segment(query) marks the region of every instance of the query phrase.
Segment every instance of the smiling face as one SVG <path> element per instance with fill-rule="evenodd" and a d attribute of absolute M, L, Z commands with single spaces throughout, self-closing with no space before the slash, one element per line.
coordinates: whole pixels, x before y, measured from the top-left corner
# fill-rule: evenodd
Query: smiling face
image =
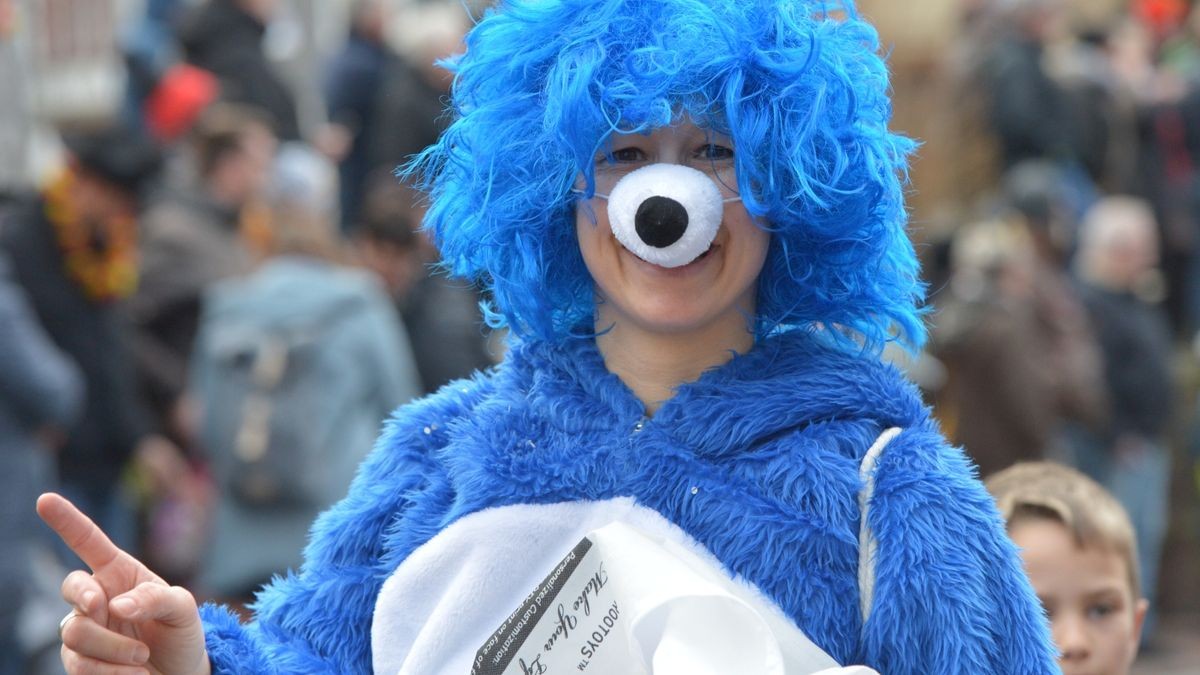
<path fill-rule="evenodd" d="M 1030 580 L 1050 619 L 1054 641 L 1060 652 L 1060 665 L 1065 675 L 1122 675 L 1128 672 L 1135 657 L 1146 608 L 1145 600 L 1136 600 L 1130 585 L 1127 563 L 1120 554 L 1099 548 L 1079 546 L 1066 527 L 1058 521 L 1038 518 L 1019 521 L 1010 531 L 1011 538 L 1019 548 Z"/>
<path fill-rule="evenodd" d="M 596 287 L 598 331 L 614 326 L 659 334 L 709 334 L 713 331 L 734 336 L 748 335 L 747 317 L 754 317 L 758 277 L 766 257 L 771 235 L 756 225 L 740 201 L 725 201 L 718 233 L 707 251 L 688 264 L 670 269 L 646 262 L 626 249 L 613 234 L 606 201 L 598 196 L 580 203 L 576 211 L 576 228 L 582 256 Z M 659 129 L 648 135 L 639 134 L 614 136 L 610 154 L 596 158 L 596 193 L 606 194 L 619 179 L 635 170 L 655 164 L 678 164 L 697 169 L 716 179 L 723 197 L 736 196 L 737 185 L 733 170 L 733 141 L 685 121 L 673 127 Z"/>

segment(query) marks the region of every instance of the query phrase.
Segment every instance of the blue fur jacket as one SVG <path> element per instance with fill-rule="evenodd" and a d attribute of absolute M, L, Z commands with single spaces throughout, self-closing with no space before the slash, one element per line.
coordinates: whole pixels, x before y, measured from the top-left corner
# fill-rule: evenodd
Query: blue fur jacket
<path fill-rule="evenodd" d="M 915 389 L 893 369 L 870 357 L 831 350 L 799 330 L 762 340 L 753 350 L 685 385 L 648 421 L 639 400 L 605 367 L 592 341 L 516 343 L 501 368 L 401 408 L 362 467 L 347 497 L 316 521 L 301 570 L 273 582 L 259 596 L 255 622 L 243 626 L 224 609 L 207 604 L 202 610 L 214 673 L 358 673 L 372 670 L 371 628 L 376 599 L 385 581 L 410 554 L 458 519 L 489 507 L 631 497 L 682 528 L 728 568 L 761 589 L 817 644 L 842 664 L 866 664 L 885 674 L 1058 673 L 1044 618 L 991 501 L 960 451 L 947 446 Z M 858 577 L 860 462 L 882 431 L 900 426 L 877 464 L 868 520 L 878 541 L 873 607 L 865 628 L 860 614 Z"/>

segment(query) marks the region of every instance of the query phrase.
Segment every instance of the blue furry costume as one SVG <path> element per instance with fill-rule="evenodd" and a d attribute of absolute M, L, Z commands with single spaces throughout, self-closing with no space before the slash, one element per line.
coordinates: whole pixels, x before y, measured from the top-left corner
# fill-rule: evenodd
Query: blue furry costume
<path fill-rule="evenodd" d="M 878 346 L 895 337 L 916 345 L 922 340 L 916 260 L 905 233 L 901 179 L 912 142 L 888 132 L 887 74 L 873 29 L 847 4 L 790 0 L 509 0 L 485 17 L 468 37 L 468 54 L 455 62 L 455 123 L 418 162 L 434 199 L 427 220 L 452 272 L 488 283 L 495 297 L 491 321 L 513 328 L 512 350 L 497 371 L 455 385 L 397 412 L 345 498 L 317 521 L 302 570 L 276 581 L 259 596 L 255 623 L 243 625 L 217 606 L 202 608 L 214 672 L 272 673 L 367 672 L 373 664 L 372 624 L 384 582 L 458 521 L 507 506 L 631 498 L 677 525 L 735 574 L 754 584 L 838 663 L 870 665 L 883 673 L 1056 673 L 1044 620 L 994 508 L 962 454 L 945 443 L 915 390 L 877 357 Z M 771 225 L 771 245 L 759 284 L 755 348 L 681 387 L 652 418 L 626 385 L 606 370 L 593 338 L 594 290 L 575 241 L 576 177 L 582 175 L 590 197 L 595 157 L 615 133 L 638 133 L 675 122 L 683 114 L 736 140 L 738 184 L 747 210 Z M 859 609 L 859 462 L 884 429 L 901 428 L 877 463 L 868 520 L 877 539 L 874 602 L 865 626 Z"/>

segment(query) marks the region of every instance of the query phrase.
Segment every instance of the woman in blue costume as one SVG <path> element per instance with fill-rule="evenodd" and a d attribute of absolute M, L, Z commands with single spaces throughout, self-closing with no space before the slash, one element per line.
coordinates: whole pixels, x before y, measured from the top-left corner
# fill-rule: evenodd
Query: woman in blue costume
<path fill-rule="evenodd" d="M 240 673 L 462 672 L 481 645 L 589 527 L 624 521 L 668 531 L 757 593 L 835 664 L 864 664 L 884 673 L 1055 673 L 1045 623 L 991 502 L 959 450 L 948 447 L 913 387 L 878 358 L 881 346 L 894 339 L 916 349 L 923 339 L 916 257 L 906 235 L 902 191 L 911 141 L 889 132 L 888 78 L 876 34 L 849 3 L 790 0 L 504 0 L 469 33 L 466 54 L 454 61 L 454 123 L 412 166 L 432 196 L 427 222 L 452 273 L 487 283 L 494 299 L 490 320 L 511 329 L 510 352 L 497 370 L 452 385 L 395 413 L 344 500 L 316 520 L 303 566 L 262 590 L 249 625 L 160 581 L 57 496 L 43 496 L 38 511 L 93 568 L 64 580 L 64 595 L 75 608 L 63 623 L 64 659 L 70 672 L 119 663 L 111 672 Z"/>

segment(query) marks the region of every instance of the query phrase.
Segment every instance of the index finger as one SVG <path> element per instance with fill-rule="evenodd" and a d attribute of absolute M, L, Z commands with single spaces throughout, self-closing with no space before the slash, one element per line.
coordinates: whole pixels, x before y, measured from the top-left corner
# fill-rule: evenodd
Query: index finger
<path fill-rule="evenodd" d="M 53 493 L 45 493 L 38 498 L 36 508 L 38 514 L 56 533 L 93 571 L 106 565 L 115 559 L 121 552 L 96 524 L 69 501 L 60 495 Z"/>

